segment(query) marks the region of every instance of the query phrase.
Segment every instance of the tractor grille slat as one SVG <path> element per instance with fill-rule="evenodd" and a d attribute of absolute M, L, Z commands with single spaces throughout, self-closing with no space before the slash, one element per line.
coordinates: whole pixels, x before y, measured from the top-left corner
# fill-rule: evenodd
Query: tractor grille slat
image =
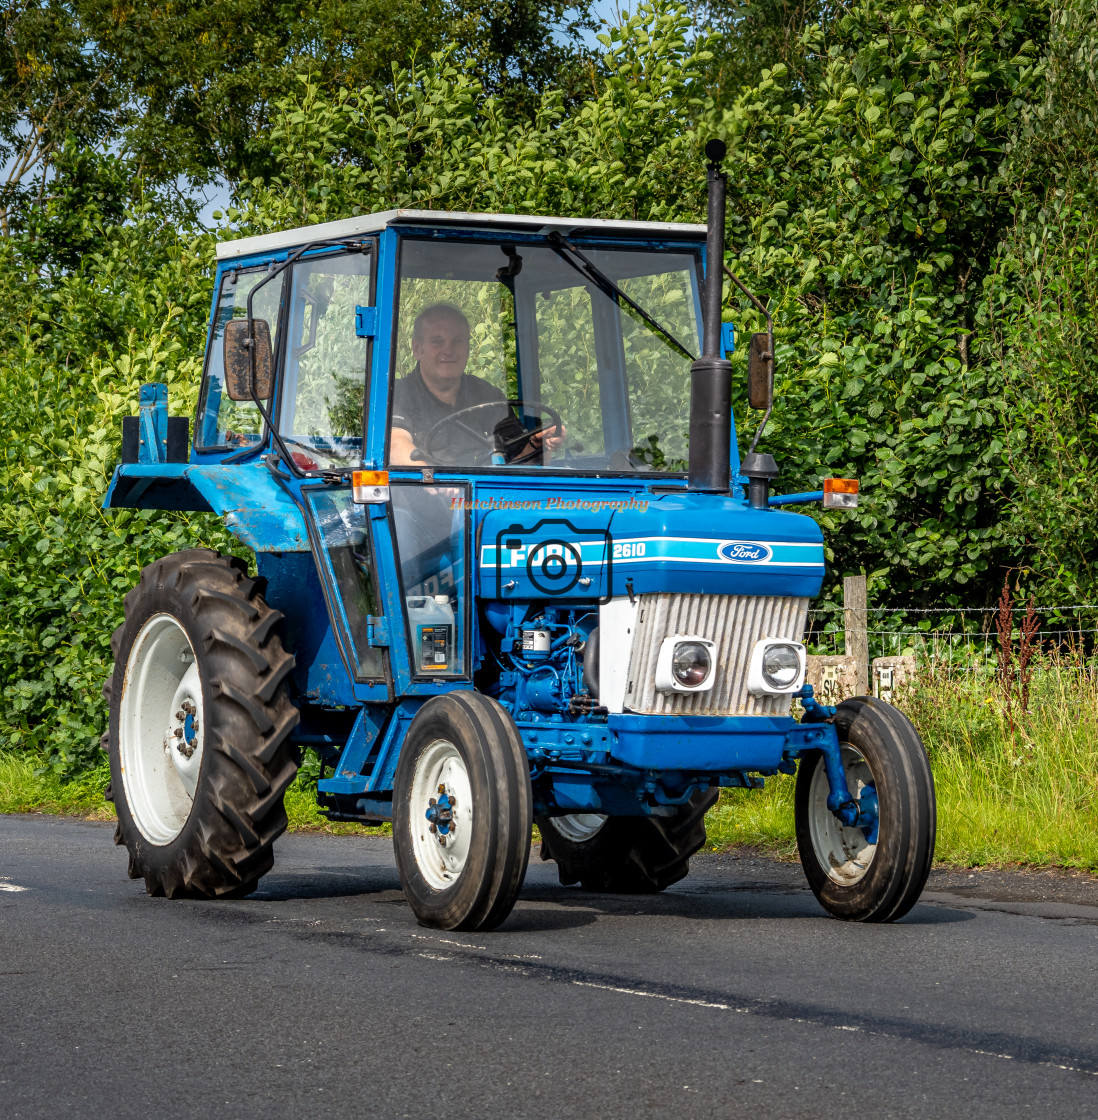
<path fill-rule="evenodd" d="M 790 696 L 751 696 L 747 690 L 749 660 L 755 644 L 763 638 L 783 638 L 802 641 L 807 619 L 808 599 L 776 596 L 740 596 L 664 593 L 641 595 L 633 643 L 624 706 L 633 712 L 664 715 L 782 715 L 790 712 Z M 712 690 L 700 693 L 663 692 L 655 689 L 655 670 L 660 647 L 665 638 L 675 634 L 701 636 L 717 643 L 716 676 Z"/>

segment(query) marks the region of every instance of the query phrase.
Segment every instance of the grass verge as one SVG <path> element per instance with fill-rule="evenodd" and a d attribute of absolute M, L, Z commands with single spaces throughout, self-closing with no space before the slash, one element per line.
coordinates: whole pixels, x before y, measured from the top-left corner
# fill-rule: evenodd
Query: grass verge
<path fill-rule="evenodd" d="M 114 820 L 114 808 L 102 795 L 109 781 L 109 769 L 105 763 L 93 770 L 72 778 L 63 778 L 45 767 L 44 759 L 23 753 L 0 752 L 0 813 L 34 812 L 80 816 L 86 819 Z"/>
<path fill-rule="evenodd" d="M 1034 674 L 1029 711 L 1012 727 L 997 701 L 993 681 L 962 674 L 924 672 L 919 685 L 897 700 L 921 733 L 928 747 L 937 790 L 939 823 L 936 856 L 939 862 L 959 866 L 1003 865 L 1054 866 L 1098 872 L 1098 680 L 1083 666 L 1048 662 Z M 785 859 L 796 859 L 793 816 L 793 777 L 770 778 L 762 791 L 726 790 L 707 818 L 708 848 L 715 851 L 745 844 Z M 44 812 L 110 820 L 115 810 L 101 795 L 110 777 L 105 766 L 68 780 L 47 771 L 38 757 L 0 752 L 0 812 Z M 316 767 L 307 763 L 285 796 L 290 831 L 390 835 L 390 825 L 367 829 L 352 823 L 327 821 L 317 809 L 315 798 Z"/>

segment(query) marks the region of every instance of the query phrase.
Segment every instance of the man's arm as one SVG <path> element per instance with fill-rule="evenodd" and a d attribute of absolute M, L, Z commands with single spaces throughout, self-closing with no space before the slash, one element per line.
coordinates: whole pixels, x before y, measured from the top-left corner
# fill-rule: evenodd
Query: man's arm
<path fill-rule="evenodd" d="M 391 430 L 390 449 L 389 461 L 391 465 L 399 466 L 420 465 L 412 460 L 412 454 L 415 449 L 412 433 L 406 429 L 394 426 Z"/>

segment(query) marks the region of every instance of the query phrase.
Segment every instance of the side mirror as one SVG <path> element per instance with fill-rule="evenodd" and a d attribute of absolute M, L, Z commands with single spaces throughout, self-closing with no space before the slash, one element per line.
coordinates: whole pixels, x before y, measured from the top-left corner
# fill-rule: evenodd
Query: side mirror
<path fill-rule="evenodd" d="M 248 323 L 247 319 L 233 319 L 226 323 L 223 344 L 224 366 L 224 380 L 229 398 L 234 401 L 251 401 L 252 341 L 249 337 Z M 272 396 L 273 385 L 273 368 L 271 335 L 268 321 L 261 319 L 253 319 L 251 324 L 254 337 L 255 396 L 264 401 Z"/>
<path fill-rule="evenodd" d="M 771 407 L 773 395 L 773 354 L 771 353 L 770 340 L 767 333 L 756 333 L 751 336 L 748 359 L 748 394 L 750 407 L 759 410 L 765 410 Z"/>

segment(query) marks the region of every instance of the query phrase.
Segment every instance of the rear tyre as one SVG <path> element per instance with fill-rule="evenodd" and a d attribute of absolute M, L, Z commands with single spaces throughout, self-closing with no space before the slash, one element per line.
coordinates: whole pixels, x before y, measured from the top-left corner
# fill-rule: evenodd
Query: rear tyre
<path fill-rule="evenodd" d="M 933 781 L 925 749 L 914 727 L 897 709 L 878 699 L 855 698 L 839 705 L 835 719 L 849 790 L 856 799 L 874 789 L 880 810 L 876 843 L 863 829 L 844 826 L 826 806 L 829 788 L 821 751 L 803 753 L 798 769 L 795 797 L 796 834 L 801 862 L 810 886 L 820 903 L 834 916 L 850 921 L 890 922 L 909 912 L 923 890 L 932 864 L 936 829 L 936 805 Z"/>
<path fill-rule="evenodd" d="M 704 815 L 716 801 L 719 791 L 714 788 L 698 792 L 671 817 L 604 817 L 598 814 L 574 814 L 561 817 L 544 817 L 539 814 L 536 820 L 542 839 L 542 860 L 556 860 L 561 885 L 580 884 L 584 890 L 614 893 L 657 893 L 685 877 L 689 870 L 689 860 L 706 842 Z"/>
<path fill-rule="evenodd" d="M 394 781 L 393 812 L 394 849 L 403 892 L 421 925 L 450 930 L 489 930 L 501 924 L 511 912 L 525 876 L 529 856 L 532 821 L 532 802 L 527 755 L 512 719 L 495 701 L 476 692 L 455 692 L 428 699 L 413 719 L 402 745 Z"/>
<path fill-rule="evenodd" d="M 287 825 L 282 796 L 296 773 L 299 757 L 288 741 L 299 715 L 287 694 L 285 680 L 295 661 L 282 647 L 278 631 L 282 616 L 263 601 L 264 580 L 249 579 L 244 561 L 207 550 L 191 550 L 168 556 L 143 569 L 139 583 L 125 598 L 125 621 L 112 637 L 115 667 L 103 690 L 111 708 L 107 740 L 111 769 L 110 794 L 119 817 L 114 841 L 128 849 L 130 878 L 144 878 L 148 893 L 170 897 L 238 897 L 249 893 L 273 864 L 273 843 Z"/>

